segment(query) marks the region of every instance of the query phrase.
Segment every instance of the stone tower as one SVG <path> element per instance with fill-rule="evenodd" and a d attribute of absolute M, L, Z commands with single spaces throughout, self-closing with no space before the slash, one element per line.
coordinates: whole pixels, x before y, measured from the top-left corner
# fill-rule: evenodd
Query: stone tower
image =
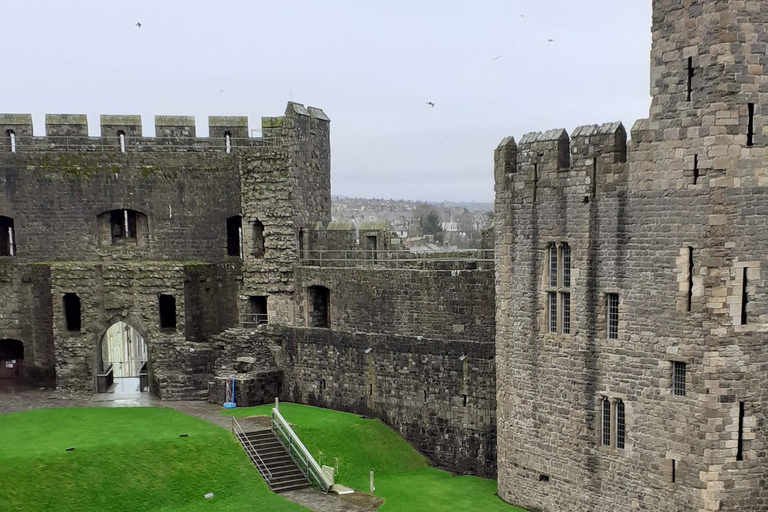
<path fill-rule="evenodd" d="M 499 494 L 507 501 L 534 510 L 758 511 L 768 508 L 765 442 L 768 374 L 768 299 L 765 286 L 768 246 L 768 166 L 762 109 L 768 90 L 764 69 L 768 39 L 768 3 L 757 1 L 654 0 L 650 116 L 634 125 L 629 143 L 621 123 L 578 127 L 569 138 L 564 129 L 525 135 L 518 143 L 507 137 L 496 150 L 497 352 Z"/>

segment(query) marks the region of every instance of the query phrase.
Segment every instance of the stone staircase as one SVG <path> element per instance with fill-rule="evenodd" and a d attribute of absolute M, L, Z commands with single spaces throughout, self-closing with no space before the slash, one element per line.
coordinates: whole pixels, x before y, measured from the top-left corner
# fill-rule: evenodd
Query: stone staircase
<path fill-rule="evenodd" d="M 291 458 L 272 430 L 260 430 L 258 431 L 246 432 L 237 434 L 237 438 L 248 454 L 254 464 L 259 470 L 273 492 L 278 493 L 310 487 L 309 481 Z"/>

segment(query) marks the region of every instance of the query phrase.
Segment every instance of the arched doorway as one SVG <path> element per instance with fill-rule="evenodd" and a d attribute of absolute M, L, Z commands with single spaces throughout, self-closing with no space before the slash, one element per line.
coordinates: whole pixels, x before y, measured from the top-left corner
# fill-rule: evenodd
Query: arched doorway
<path fill-rule="evenodd" d="M 101 341 L 100 354 L 101 364 L 97 379 L 98 392 L 112 392 L 122 394 L 140 393 L 148 390 L 148 350 L 146 342 L 140 333 L 134 328 L 122 321 L 117 321 L 105 333 Z"/>
<path fill-rule="evenodd" d="M 23 373 L 24 351 L 24 347 L 21 341 L 13 339 L 4 339 L 0 341 L 0 380 L 21 380 Z"/>

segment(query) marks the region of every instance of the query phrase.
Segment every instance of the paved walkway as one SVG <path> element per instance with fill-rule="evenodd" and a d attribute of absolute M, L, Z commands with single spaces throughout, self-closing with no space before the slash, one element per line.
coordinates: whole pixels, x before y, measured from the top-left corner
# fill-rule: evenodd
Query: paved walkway
<path fill-rule="evenodd" d="M 44 388 L 32 388 L 11 383 L 11 381 L 0 381 L 0 414 L 4 414 L 44 408 L 71 407 L 166 407 L 203 420 L 228 430 L 231 430 L 231 418 L 220 414 L 221 406 L 199 401 L 162 401 L 149 393 L 131 394 L 120 394 L 110 393 L 91 395 L 67 394 Z M 323 493 L 314 489 L 305 489 L 283 493 L 281 496 L 316 512 L 374 512 L 383 503 L 381 499 L 362 493 L 344 496 Z M 242 419 L 241 424 L 244 428 L 248 425 L 254 429 L 269 428 L 270 420 Z"/>

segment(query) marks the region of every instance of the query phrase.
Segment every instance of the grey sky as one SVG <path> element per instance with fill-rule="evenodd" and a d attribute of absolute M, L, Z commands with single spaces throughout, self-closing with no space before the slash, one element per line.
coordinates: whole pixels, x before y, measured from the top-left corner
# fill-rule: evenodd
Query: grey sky
<path fill-rule="evenodd" d="M 196 115 L 199 135 L 207 135 L 207 115 L 249 115 L 251 128 L 258 128 L 260 116 L 281 115 L 288 99 L 323 108 L 332 120 L 332 192 L 336 194 L 371 197 L 489 201 L 493 199 L 492 151 L 504 136 L 555 128 L 622 120 L 628 130 L 636 119 L 648 116 L 651 0 L 627 0 L 349 1 L 132 0 L 128 1 L 31 0 L 23 2 L 4 1 L 0 18 L 4 77 L 0 80 L 1 112 L 33 113 L 36 135 L 44 134 L 44 113 L 88 113 L 91 134 L 98 134 L 98 114 L 142 114 L 145 135 L 154 135 L 153 115 Z"/>

